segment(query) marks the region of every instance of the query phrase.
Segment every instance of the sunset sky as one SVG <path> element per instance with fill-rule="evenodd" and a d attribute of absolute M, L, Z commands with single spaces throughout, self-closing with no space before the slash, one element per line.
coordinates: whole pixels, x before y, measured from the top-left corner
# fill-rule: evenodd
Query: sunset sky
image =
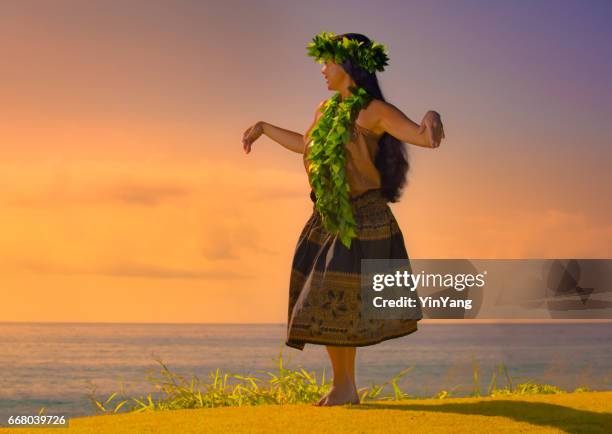
<path fill-rule="evenodd" d="M 293 2 L 245 1 L 86 1 L 7 1 L 0 3 L 0 240 L 0 321 L 217 322 L 286 322 L 289 275 L 295 243 L 313 208 L 301 156 L 262 136 L 247 156 L 240 143 L 243 131 L 259 119 L 303 134 L 311 123 L 318 102 L 331 95 L 321 75 L 321 66 L 306 55 L 306 44 L 320 31 L 364 33 L 389 48 L 389 67 L 378 76 L 385 98 L 418 124 L 430 108 L 442 114 L 446 138 L 437 150 L 408 145 L 411 164 L 408 186 L 400 203 L 390 204 L 403 232 L 410 257 L 421 258 L 612 258 L 612 80 L 612 3 L 605 1 L 558 1 L 515 2 L 461 1 Z"/>

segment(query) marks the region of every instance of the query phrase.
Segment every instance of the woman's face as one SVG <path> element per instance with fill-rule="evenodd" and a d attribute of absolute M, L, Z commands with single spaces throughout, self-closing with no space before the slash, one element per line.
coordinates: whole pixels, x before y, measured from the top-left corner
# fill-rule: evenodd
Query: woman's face
<path fill-rule="evenodd" d="M 326 60 L 321 70 L 321 71 L 325 78 L 329 90 L 338 90 L 345 86 L 351 85 L 352 81 L 351 77 L 346 72 L 342 66 L 332 61 Z"/>

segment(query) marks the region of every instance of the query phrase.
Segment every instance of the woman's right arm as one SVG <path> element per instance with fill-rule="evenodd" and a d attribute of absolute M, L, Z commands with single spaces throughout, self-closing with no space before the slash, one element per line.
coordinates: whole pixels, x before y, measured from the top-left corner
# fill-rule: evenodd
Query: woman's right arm
<path fill-rule="evenodd" d="M 264 134 L 287 149 L 297 153 L 303 154 L 305 149 L 305 145 L 308 139 L 309 134 L 316 124 L 321 114 L 321 109 L 326 100 L 319 104 L 316 111 L 314 120 L 307 132 L 303 135 L 271 124 L 266 122 L 260 121 L 251 127 L 247 129 L 243 135 L 243 148 L 247 154 L 250 152 L 252 144 L 261 134 Z"/>
<path fill-rule="evenodd" d="M 264 134 L 287 149 L 297 153 L 303 153 L 304 145 L 303 136 L 300 134 L 271 124 L 266 122 L 262 122 L 263 134 Z"/>

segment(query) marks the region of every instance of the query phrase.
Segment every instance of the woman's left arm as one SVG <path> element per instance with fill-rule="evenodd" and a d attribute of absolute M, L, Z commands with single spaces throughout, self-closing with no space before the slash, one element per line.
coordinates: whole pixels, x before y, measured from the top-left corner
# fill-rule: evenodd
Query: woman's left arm
<path fill-rule="evenodd" d="M 439 146 L 442 139 L 445 138 L 443 126 L 439 113 L 432 111 L 428 111 L 419 126 L 409 118 L 400 110 L 390 103 L 380 100 L 376 100 L 375 108 L 377 115 L 379 125 L 384 131 L 401 141 L 419 146 L 431 148 L 435 148 Z"/>

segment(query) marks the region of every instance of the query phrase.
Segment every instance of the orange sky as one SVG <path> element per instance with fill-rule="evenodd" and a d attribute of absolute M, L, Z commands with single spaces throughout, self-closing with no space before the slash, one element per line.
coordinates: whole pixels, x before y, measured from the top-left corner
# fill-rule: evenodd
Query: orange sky
<path fill-rule="evenodd" d="M 112 6 L 61 4 L 55 9 L 40 3 L 35 9 L 10 4 L 0 20 L 0 45 L 6 65 L 1 72 L 0 158 L 0 289 L 0 321 L 242 322 L 285 322 L 289 273 L 295 242 L 312 209 L 302 157 L 263 137 L 247 157 L 239 140 L 247 126 L 259 119 L 302 133 L 310 124 L 317 102 L 328 96 L 318 66 L 305 56 L 305 43 L 324 27 L 340 32 L 357 28 L 388 45 L 393 66 L 380 79 L 385 95 L 417 123 L 428 109 L 437 109 L 443 116 L 447 138 L 436 151 L 409 146 L 412 166 L 408 187 L 400 203 L 390 205 L 403 230 L 409 254 L 416 258 L 611 258 L 610 127 L 601 120 L 611 112 L 601 96 L 571 90 L 563 73 L 547 82 L 543 64 L 525 62 L 504 76 L 501 57 L 486 67 L 472 67 L 488 54 L 470 51 L 473 35 L 457 38 L 410 39 L 420 28 L 403 30 L 400 36 L 385 28 L 383 17 L 365 25 L 359 12 L 352 12 L 345 21 L 319 18 L 282 9 L 252 9 L 260 30 L 248 39 L 232 34 L 248 21 L 217 5 L 210 12 L 199 6 L 166 11 L 162 5 L 113 13 Z M 268 22 L 284 19 L 274 36 L 266 30 Z M 227 49 L 219 50 L 214 35 L 223 30 Z M 448 18 L 450 35 L 462 27 Z M 420 53 L 418 69 L 407 52 Z M 388 19 L 405 12 L 387 9 Z M 428 57 L 428 47 L 439 53 Z"/>

